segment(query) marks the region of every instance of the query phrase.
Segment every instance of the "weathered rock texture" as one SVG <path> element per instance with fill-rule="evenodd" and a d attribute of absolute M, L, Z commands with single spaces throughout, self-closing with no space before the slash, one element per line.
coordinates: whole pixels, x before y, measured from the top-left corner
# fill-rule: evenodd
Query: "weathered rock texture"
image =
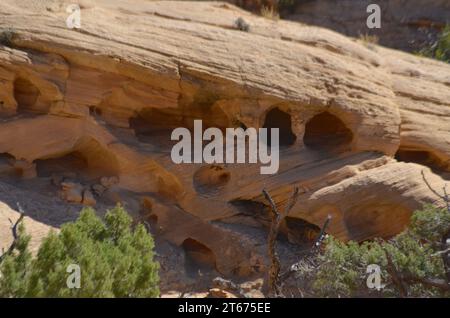
<path fill-rule="evenodd" d="M 0 4 L 0 28 L 4 34 L 0 52 L 0 168 L 3 181 L 45 195 L 93 205 L 123 203 L 134 213 L 147 220 L 156 236 L 183 248 L 187 258 L 203 268 L 214 268 L 221 273 L 247 275 L 265 268 L 263 257 L 232 225 L 254 228 L 267 225 L 269 211 L 260 190 L 266 188 L 282 206 L 295 185 L 301 188 L 301 197 L 283 227 L 283 232 L 294 242 L 311 239 L 329 214 L 333 216 L 329 232 L 344 240 L 391 236 L 405 228 L 412 212 L 426 203 L 442 204 L 421 179 L 422 169 L 433 187 L 440 191 L 450 172 L 450 65 L 375 46 L 369 47 L 326 29 L 256 17 L 229 4 L 214 2 L 131 1 L 111 0 L 81 1 L 82 29 L 72 30 L 65 26 L 67 1 L 2 0 Z M 201 119 L 207 127 L 280 127 L 282 146 L 280 171 L 274 175 L 261 175 L 257 164 L 243 164 L 211 166 L 196 164 L 174 164 L 170 157 L 170 133 L 174 127 L 192 127 L 194 119 Z M 251 26 L 248 32 L 237 30 L 234 22 L 240 17 Z M 62 217 L 66 211 L 54 208 L 53 213 Z M 2 236 L 7 224 L 2 221 Z"/>

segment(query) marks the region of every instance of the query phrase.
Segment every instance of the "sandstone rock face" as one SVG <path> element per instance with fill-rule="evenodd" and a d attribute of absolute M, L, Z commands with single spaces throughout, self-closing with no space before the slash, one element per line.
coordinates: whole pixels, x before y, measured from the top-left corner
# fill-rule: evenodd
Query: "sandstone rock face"
<path fill-rule="evenodd" d="M 0 181 L 28 188 L 50 198 L 61 189 L 51 183 L 68 182 L 83 185 L 76 188 L 76 203 L 106 205 L 121 202 L 148 222 L 155 236 L 183 249 L 187 263 L 191 262 L 203 271 L 213 269 L 224 275 L 250 275 L 264 270 L 264 255 L 258 252 L 252 240 L 241 236 L 246 230 L 266 227 L 269 210 L 260 190 L 266 188 L 281 207 L 295 185 L 301 189 L 301 197 L 283 226 L 283 233 L 294 241 L 311 240 L 328 215 L 333 216 L 328 232 L 342 239 L 366 240 L 377 236 L 390 237 L 405 228 L 412 212 L 426 203 L 442 204 L 422 180 L 422 170 L 431 186 L 440 191 L 450 174 L 450 65 L 376 46 L 370 48 L 332 31 L 285 21 L 274 21 L 257 17 L 228 4 L 216 2 L 91 0 L 81 1 L 82 28 L 78 30 L 65 28 L 67 1 L 2 0 L 0 4 L 0 30 L 12 32 L 11 40 L 0 44 Z M 202 119 L 204 127 L 278 127 L 281 135 L 280 169 L 276 175 L 261 175 L 259 164 L 175 164 L 170 157 L 172 130 L 177 127 L 192 129 L 194 119 Z M 234 28 L 235 22 L 239 17 L 251 26 L 247 33 Z M 49 212 L 61 217 L 65 211 L 49 206 Z"/>

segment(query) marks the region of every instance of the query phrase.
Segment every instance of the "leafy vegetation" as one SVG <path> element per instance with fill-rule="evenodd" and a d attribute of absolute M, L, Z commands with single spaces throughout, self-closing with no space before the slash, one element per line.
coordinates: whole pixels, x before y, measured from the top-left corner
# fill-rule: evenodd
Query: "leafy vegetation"
<path fill-rule="evenodd" d="M 446 26 L 438 37 L 437 41 L 433 43 L 430 47 L 425 48 L 418 52 L 419 55 L 432 58 L 446 62 L 450 64 L 450 25 L 446 25 Z"/>
<path fill-rule="evenodd" d="M 410 227 L 402 233 L 387 241 L 377 240 L 360 244 L 353 242 L 344 243 L 331 238 L 327 239 L 324 253 L 318 256 L 318 267 L 312 275 L 308 273 L 313 281 L 312 286 L 317 296 L 332 297 L 350 297 L 373 296 L 389 297 L 396 296 L 423 297 L 450 297 L 450 289 L 446 278 L 442 252 L 446 248 L 442 246 L 441 239 L 450 230 L 450 214 L 447 210 L 430 206 L 426 206 L 423 210 L 415 212 L 412 217 Z M 380 266 L 382 288 L 379 290 L 367 288 L 367 268 L 371 263 Z"/>
<path fill-rule="evenodd" d="M 132 230 L 132 220 L 126 211 L 122 207 L 118 206 L 106 213 L 104 221 L 100 219 L 92 208 L 84 209 L 77 221 L 63 225 L 59 233 L 52 232 L 43 240 L 35 258 L 28 249 L 29 237 L 26 233 L 22 222 L 19 227 L 14 251 L 5 257 L 0 264 L 0 297 L 159 297 L 158 278 L 159 264 L 154 261 L 154 241 L 141 223 Z M 67 283 L 70 274 L 68 269 L 72 263 L 80 267 L 80 283 L 79 288 L 69 288 Z"/>

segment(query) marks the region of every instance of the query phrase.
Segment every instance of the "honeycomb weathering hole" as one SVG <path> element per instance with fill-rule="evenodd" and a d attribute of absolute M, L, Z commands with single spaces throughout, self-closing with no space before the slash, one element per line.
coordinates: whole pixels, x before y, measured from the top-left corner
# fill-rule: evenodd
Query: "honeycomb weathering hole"
<path fill-rule="evenodd" d="M 8 153 L 0 153 L 0 176 L 19 177 L 22 175 L 22 171 L 13 167 L 16 158 Z"/>
<path fill-rule="evenodd" d="M 49 177 L 53 174 L 61 174 L 69 172 L 77 174 L 77 175 L 86 173 L 89 169 L 87 160 L 80 152 L 74 152 L 58 158 L 42 159 L 35 161 L 37 170 L 38 177 Z"/>
<path fill-rule="evenodd" d="M 270 225 L 271 219 L 270 212 L 270 208 L 262 202 L 250 200 L 242 199 L 237 199 L 230 202 L 236 209 L 239 213 L 245 216 L 251 217 L 258 221 L 261 224 L 266 225 Z"/>
<path fill-rule="evenodd" d="M 224 131 L 228 127 L 230 126 L 230 122 L 227 116 L 220 107 L 206 108 L 197 105 L 198 106 L 186 106 L 183 108 L 158 109 L 154 108 L 147 108 L 137 112 L 134 116 L 129 119 L 129 126 L 134 132 L 137 138 L 142 142 L 153 143 L 157 145 L 164 146 L 171 145 L 171 134 L 174 128 L 183 127 L 192 131 L 194 127 L 194 120 L 202 120 L 202 128 L 205 129 L 212 127 L 218 128 Z"/>
<path fill-rule="evenodd" d="M 129 119 L 129 127 L 135 131 L 136 136 L 144 135 L 150 135 L 158 131 L 167 130 L 171 130 L 174 128 L 183 126 L 182 117 L 178 114 L 176 109 L 172 109 L 162 110 L 150 108 L 147 108 L 142 110 L 133 117 Z"/>
<path fill-rule="evenodd" d="M 194 185 L 197 191 L 201 193 L 209 194 L 213 194 L 219 191 L 228 184 L 231 178 L 231 174 L 224 167 L 216 165 L 211 165 L 202 167 L 195 172 L 193 179 Z"/>
<path fill-rule="evenodd" d="M 279 108 L 274 108 L 267 113 L 264 124 L 263 128 L 278 128 L 279 130 L 279 146 L 289 146 L 294 144 L 296 140 L 296 136 L 292 131 L 292 122 L 290 114 L 280 110 Z M 271 145 L 271 134 L 270 129 L 268 131 L 268 145 Z"/>
<path fill-rule="evenodd" d="M 216 257 L 212 250 L 203 244 L 196 240 L 191 238 L 188 238 L 183 241 L 182 246 L 185 253 L 186 261 L 186 265 L 187 269 L 196 271 L 200 269 L 207 270 L 216 270 Z"/>
<path fill-rule="evenodd" d="M 80 151 L 74 151 L 68 154 L 59 157 L 35 160 L 38 177 L 49 177 L 54 174 L 59 175 L 65 175 L 69 174 L 82 179 L 89 180 L 105 176 L 116 176 L 118 173 L 116 158 L 111 156 L 111 154 L 101 148 L 94 142 L 87 141 Z"/>
<path fill-rule="evenodd" d="M 29 111 L 33 112 L 37 111 L 36 106 L 37 101 L 40 94 L 39 89 L 28 80 L 21 78 L 19 78 L 14 81 L 14 96 L 16 101 L 18 105 L 18 111 L 29 112 Z"/>
<path fill-rule="evenodd" d="M 450 167 L 439 160 L 435 155 L 428 151 L 416 150 L 410 150 L 400 149 L 395 153 L 395 158 L 397 161 L 408 162 L 414 163 L 429 167 L 434 173 L 441 175 L 444 179 L 448 179 L 448 172 L 450 172 Z"/>
<path fill-rule="evenodd" d="M 287 230 L 287 235 L 290 242 L 298 244 L 302 244 L 314 242 L 317 238 L 320 232 L 320 228 L 317 226 L 302 219 L 288 216 L 285 219 Z"/>
<path fill-rule="evenodd" d="M 353 134 L 338 117 L 327 112 L 323 112 L 315 116 L 306 124 L 305 129 L 304 142 L 305 146 L 313 150 L 322 151 L 342 151 L 348 148 L 353 139 Z"/>

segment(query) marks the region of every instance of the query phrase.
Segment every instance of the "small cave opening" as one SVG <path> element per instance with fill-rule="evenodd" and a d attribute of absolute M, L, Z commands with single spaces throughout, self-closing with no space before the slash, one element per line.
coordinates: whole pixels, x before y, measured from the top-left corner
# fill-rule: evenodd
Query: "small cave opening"
<path fill-rule="evenodd" d="M 15 157 L 12 155 L 8 153 L 0 153 L 0 164 L 11 164 L 15 161 Z"/>
<path fill-rule="evenodd" d="M 435 155 L 428 151 L 420 150 L 399 149 L 395 155 L 395 159 L 398 161 L 414 163 L 429 167 L 434 173 L 441 174 L 446 174 L 450 171 Z"/>
<path fill-rule="evenodd" d="M 166 108 L 162 109 L 149 107 L 139 111 L 133 117 L 129 118 L 129 128 L 133 130 L 136 137 L 141 142 L 150 144 L 164 151 L 169 150 L 177 142 L 171 140 L 171 134 L 175 128 L 187 128 L 193 136 L 194 130 L 194 120 L 201 120 L 202 133 L 208 128 L 218 128 L 224 132 L 227 127 L 230 127 L 231 122 L 226 114 L 220 107 L 216 105 L 209 108 L 201 105 L 192 104 L 184 105 L 177 108 Z"/>
<path fill-rule="evenodd" d="M 169 150 L 173 145 L 173 141 L 171 141 L 171 134 L 173 130 L 178 127 L 185 127 L 181 113 L 176 109 L 162 109 L 146 108 L 137 113 L 129 119 L 129 128 L 133 130 L 135 135 L 140 142 L 151 144 L 161 149 L 169 151 Z"/>
<path fill-rule="evenodd" d="M 279 128 L 279 146 L 290 146 L 294 144 L 296 140 L 296 137 L 292 130 L 292 122 L 291 115 L 283 111 L 278 108 L 274 108 L 267 113 L 263 127 L 264 128 L 268 128 L 268 139 L 267 143 L 270 147 L 271 143 L 271 132 L 270 128 Z"/>
<path fill-rule="evenodd" d="M 97 117 L 101 117 L 102 115 L 102 109 L 98 108 L 100 107 L 93 106 L 89 106 L 89 112 L 90 116 Z"/>
<path fill-rule="evenodd" d="M 320 227 L 305 220 L 300 218 L 286 216 L 285 221 L 287 232 L 286 234 L 289 242 L 300 245 L 309 244 L 315 241 L 321 231 Z"/>
<path fill-rule="evenodd" d="M 213 251 L 205 245 L 196 240 L 192 238 L 188 238 L 183 241 L 182 245 L 185 255 L 185 265 L 188 272 L 194 273 L 198 273 L 199 270 L 205 271 L 209 271 L 216 270 L 216 257 Z"/>
<path fill-rule="evenodd" d="M 353 134 L 351 130 L 347 128 L 343 121 L 336 116 L 328 112 L 322 112 L 322 113 L 315 115 L 312 119 L 308 121 L 305 127 L 304 142 L 305 146 L 312 150 L 319 151 L 333 152 L 340 151 L 344 151 L 348 149 L 353 139 Z"/>
<path fill-rule="evenodd" d="M 37 171 L 38 177 L 45 178 L 50 177 L 53 175 L 72 175 L 75 177 L 86 177 L 87 172 L 89 168 L 87 159 L 79 152 L 73 152 L 66 155 L 57 158 L 41 159 L 35 160 Z"/>
<path fill-rule="evenodd" d="M 199 193 L 211 195 L 216 194 L 219 192 L 227 185 L 231 178 L 231 173 L 225 168 L 221 166 L 217 165 L 208 165 L 200 168 L 194 173 L 193 180 L 194 186 L 197 192 Z"/>
<path fill-rule="evenodd" d="M 16 160 L 14 156 L 13 156 L 8 153 L 0 153 L 0 176 L 13 177 L 20 177 L 22 174 L 22 170 L 14 167 L 14 164 Z"/>
<path fill-rule="evenodd" d="M 135 131 L 136 136 L 143 135 L 149 135 L 157 131 L 170 130 L 176 127 L 183 127 L 182 122 L 182 118 L 175 109 L 164 109 L 146 108 L 135 114 L 135 116 L 129 119 L 129 127 Z"/>
<path fill-rule="evenodd" d="M 266 226 L 270 226 L 271 219 L 270 214 L 270 208 L 265 204 L 261 202 L 252 200 L 244 199 L 238 199 L 230 201 L 230 202 L 237 210 L 240 214 L 246 217 L 249 217 L 253 219 L 261 225 Z"/>
<path fill-rule="evenodd" d="M 118 175 L 118 164 L 116 158 L 107 151 L 99 147 L 98 143 L 94 141 L 84 140 L 76 150 L 58 157 L 44 158 L 35 160 L 36 168 L 38 177 L 45 178 L 55 176 L 59 176 L 76 179 L 80 179 L 82 181 L 91 181 L 103 177 L 110 177 Z"/>
<path fill-rule="evenodd" d="M 18 112 L 39 112 L 36 106 L 40 93 L 39 89 L 32 83 L 28 80 L 20 77 L 14 81 L 14 97 L 18 105 Z"/>

